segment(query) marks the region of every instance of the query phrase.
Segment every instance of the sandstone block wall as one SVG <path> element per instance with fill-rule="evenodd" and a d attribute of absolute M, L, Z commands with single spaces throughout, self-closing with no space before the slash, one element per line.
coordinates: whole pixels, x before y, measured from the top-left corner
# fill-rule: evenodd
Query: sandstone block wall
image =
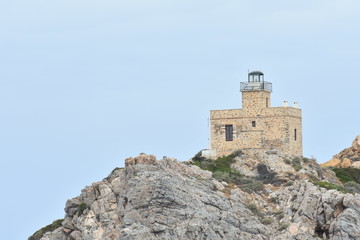
<path fill-rule="evenodd" d="M 238 149 L 262 149 L 275 150 L 284 155 L 293 156 L 302 156 L 302 126 L 301 109 L 290 107 L 270 107 L 270 92 L 262 91 L 256 92 L 243 92 L 243 109 L 217 110 L 210 111 L 211 136 L 211 148 L 217 151 L 217 156 L 227 155 Z M 232 125 L 233 128 L 232 141 L 226 141 L 226 125 Z"/>
<path fill-rule="evenodd" d="M 252 110 L 270 107 L 271 106 L 270 99 L 270 92 L 266 91 L 244 91 L 242 94 L 242 101 L 243 109 L 252 109 Z"/>

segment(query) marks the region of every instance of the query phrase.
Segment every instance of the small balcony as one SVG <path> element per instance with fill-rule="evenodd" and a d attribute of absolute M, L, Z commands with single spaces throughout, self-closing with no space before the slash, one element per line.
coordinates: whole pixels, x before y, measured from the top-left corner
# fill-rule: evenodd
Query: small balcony
<path fill-rule="evenodd" d="M 272 92 L 272 83 L 263 81 L 259 82 L 241 82 L 240 85 L 240 90 L 241 92 L 252 91 L 265 91 Z"/>

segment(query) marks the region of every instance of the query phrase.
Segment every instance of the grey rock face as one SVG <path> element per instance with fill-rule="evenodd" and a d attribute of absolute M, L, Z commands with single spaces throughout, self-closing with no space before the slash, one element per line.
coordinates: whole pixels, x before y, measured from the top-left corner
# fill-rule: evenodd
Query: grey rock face
<path fill-rule="evenodd" d="M 355 162 L 360 161 L 360 135 L 357 135 L 353 141 L 351 147 L 347 148 L 343 150 L 339 153 L 333 156 L 333 158 L 334 158 L 342 160 L 346 158 L 351 160 Z"/>
<path fill-rule="evenodd" d="M 336 191 L 321 189 L 306 181 L 298 181 L 291 187 L 274 187 L 266 184 L 267 194 L 246 193 L 235 186 L 213 180 L 211 172 L 202 170 L 193 165 L 189 166 L 171 159 L 156 160 L 154 156 L 146 155 L 126 159 L 126 169 L 115 169 L 108 177 L 85 188 L 78 197 L 68 200 L 65 207 L 66 215 L 61 227 L 52 232 L 45 233 L 40 240 L 89 240 L 102 239 L 106 240 L 171 239 L 246 239 L 252 240 L 287 239 L 307 240 L 324 238 L 329 239 L 360 239 L 360 228 L 359 195 L 342 194 Z"/>
<path fill-rule="evenodd" d="M 332 239 L 337 240 L 344 239 L 360 239 L 360 229 L 359 225 L 360 215 L 360 195 L 344 194 L 334 190 L 326 190 L 315 186 L 311 183 L 303 181 L 299 181 L 293 186 L 287 189 L 283 189 L 273 194 L 280 198 L 280 205 L 284 206 L 283 209 L 290 218 L 292 223 L 296 223 L 299 233 L 304 233 L 308 232 L 324 239 Z"/>

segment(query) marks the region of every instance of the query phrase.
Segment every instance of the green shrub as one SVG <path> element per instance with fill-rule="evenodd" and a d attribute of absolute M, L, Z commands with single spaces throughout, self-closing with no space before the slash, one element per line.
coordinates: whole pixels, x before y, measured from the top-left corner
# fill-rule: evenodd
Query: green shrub
<path fill-rule="evenodd" d="M 263 217 L 263 215 L 260 211 L 255 204 L 251 203 L 247 203 L 243 205 L 248 209 L 255 215 L 261 217 Z"/>
<path fill-rule="evenodd" d="M 296 172 L 297 171 L 298 171 L 302 169 L 302 166 L 299 164 L 295 165 L 293 165 L 293 166 Z"/>
<path fill-rule="evenodd" d="M 277 212 L 273 212 L 272 215 L 278 216 L 277 215 L 283 214 L 283 210 L 282 212 L 281 210 Z"/>
<path fill-rule="evenodd" d="M 115 171 L 125 169 L 122 167 L 115 167 L 117 168 L 113 169 L 110 175 L 114 173 Z"/>
<path fill-rule="evenodd" d="M 224 181 L 228 183 L 239 184 L 241 184 L 242 180 L 242 179 L 244 176 L 235 170 L 231 169 L 230 171 L 223 171 L 217 170 L 213 172 L 213 177 L 218 180 L 220 181 Z"/>
<path fill-rule="evenodd" d="M 319 181 L 318 177 L 315 176 L 315 175 L 308 173 L 306 174 L 309 180 L 313 182 Z"/>
<path fill-rule="evenodd" d="M 240 184 L 244 176 L 234 169 L 231 168 L 231 164 L 235 162 L 235 157 L 240 155 L 243 153 L 240 151 L 235 151 L 235 152 L 227 156 L 220 157 L 215 160 L 203 158 L 199 153 L 192 159 L 194 164 L 203 169 L 206 170 L 213 172 L 213 177 L 218 180 L 220 181 L 224 181 L 228 183 Z"/>
<path fill-rule="evenodd" d="M 291 161 L 288 159 L 284 159 L 284 162 L 289 165 L 291 165 Z"/>
<path fill-rule="evenodd" d="M 62 226 L 62 223 L 64 219 L 57 219 L 59 220 L 55 220 L 53 223 L 46 226 L 35 232 L 32 236 L 27 239 L 30 240 L 37 240 L 41 239 L 46 232 L 50 232 L 53 231 L 58 228 Z"/>
<path fill-rule="evenodd" d="M 260 221 L 262 224 L 267 225 L 271 224 L 272 223 L 272 219 L 268 218 L 261 218 Z"/>
<path fill-rule="evenodd" d="M 278 231 L 282 231 L 288 228 L 289 226 L 289 224 L 287 223 L 281 223 L 278 228 Z"/>
<path fill-rule="evenodd" d="M 241 185 L 241 189 L 242 189 L 247 192 L 251 193 L 252 192 L 259 192 L 263 190 L 264 188 L 264 183 L 260 181 L 256 180 L 252 180 L 251 182 L 244 184 Z"/>
<path fill-rule="evenodd" d="M 290 180 L 289 180 L 283 185 L 286 186 L 292 186 L 294 183 L 294 181 Z"/>
<path fill-rule="evenodd" d="M 302 168 L 301 161 L 298 157 L 296 157 L 292 159 L 291 164 L 295 170 L 296 171 L 298 171 Z"/>
<path fill-rule="evenodd" d="M 327 189 L 334 189 L 344 193 L 346 193 L 346 189 L 344 187 L 331 183 L 324 181 L 319 181 L 317 182 L 312 182 L 316 185 Z"/>
<path fill-rule="evenodd" d="M 200 167 L 200 168 L 214 172 L 216 171 L 225 172 L 230 172 L 231 170 L 231 164 L 235 161 L 233 156 L 231 155 L 226 156 L 215 159 L 217 160 L 206 159 L 205 157 L 197 156 L 197 155 L 192 159 L 194 163 L 194 164 Z"/>
<path fill-rule="evenodd" d="M 309 163 L 310 159 L 305 157 L 303 157 L 302 160 L 304 163 Z"/>
<path fill-rule="evenodd" d="M 192 159 L 195 165 L 197 165 L 201 162 L 205 160 L 206 160 L 206 158 L 202 156 L 202 151 L 199 151 Z"/>
<path fill-rule="evenodd" d="M 240 150 L 236 150 L 231 154 L 235 159 L 235 157 L 243 155 L 243 154 L 242 150 L 238 149 Z"/>
<path fill-rule="evenodd" d="M 87 210 L 87 206 L 86 203 L 82 202 L 82 204 L 81 202 L 78 208 L 78 216 L 79 216 L 83 213 L 86 208 Z"/>
<path fill-rule="evenodd" d="M 296 157 L 291 160 L 289 159 L 284 159 L 284 162 L 289 165 L 292 165 L 296 171 L 299 171 L 302 167 L 300 158 Z M 306 158 L 302 158 L 302 159 L 304 162 L 308 162 L 308 159 L 304 160 Z"/>
<path fill-rule="evenodd" d="M 279 202 L 279 198 L 277 197 L 271 197 L 270 200 L 271 203 L 278 203 Z"/>
<path fill-rule="evenodd" d="M 350 182 L 354 182 L 360 184 L 360 169 L 354 168 L 333 168 L 332 170 L 334 171 L 338 179 L 343 183 Z"/>
<path fill-rule="evenodd" d="M 239 172 L 230 166 L 235 162 L 235 158 L 243 154 L 241 150 L 238 150 L 227 156 L 220 157 L 215 160 L 209 159 L 205 159 L 207 158 L 201 156 L 201 152 L 195 155 L 192 160 L 193 164 L 201 168 L 202 169 L 207 170 L 213 172 L 213 177 L 218 180 L 238 185 L 245 191 L 250 192 L 257 192 L 263 190 L 263 182 L 256 180 L 253 178 L 247 177 L 243 175 Z"/>
<path fill-rule="evenodd" d="M 232 155 L 228 155 L 228 156 L 221 157 L 215 160 L 213 164 L 214 165 L 209 166 L 209 170 L 214 171 L 212 172 L 218 171 L 227 172 L 231 172 L 231 164 L 235 162 L 234 158 Z"/>
<path fill-rule="evenodd" d="M 274 212 L 271 214 L 275 216 L 277 220 L 281 220 L 281 219 L 285 217 L 283 216 L 285 216 L 283 211 L 277 211 L 279 212 Z"/>

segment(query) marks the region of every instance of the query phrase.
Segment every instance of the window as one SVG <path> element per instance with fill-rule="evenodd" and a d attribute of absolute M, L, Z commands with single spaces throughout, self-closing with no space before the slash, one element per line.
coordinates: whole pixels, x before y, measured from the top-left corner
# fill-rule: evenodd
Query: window
<path fill-rule="evenodd" d="M 225 125 L 225 129 L 226 141 L 233 141 L 233 125 Z"/>
<path fill-rule="evenodd" d="M 294 139 L 296 142 L 297 138 L 297 129 L 294 129 Z"/>
<path fill-rule="evenodd" d="M 252 121 L 252 127 L 256 127 L 256 121 Z"/>
<path fill-rule="evenodd" d="M 266 108 L 270 107 L 269 106 L 269 98 L 266 98 Z"/>

